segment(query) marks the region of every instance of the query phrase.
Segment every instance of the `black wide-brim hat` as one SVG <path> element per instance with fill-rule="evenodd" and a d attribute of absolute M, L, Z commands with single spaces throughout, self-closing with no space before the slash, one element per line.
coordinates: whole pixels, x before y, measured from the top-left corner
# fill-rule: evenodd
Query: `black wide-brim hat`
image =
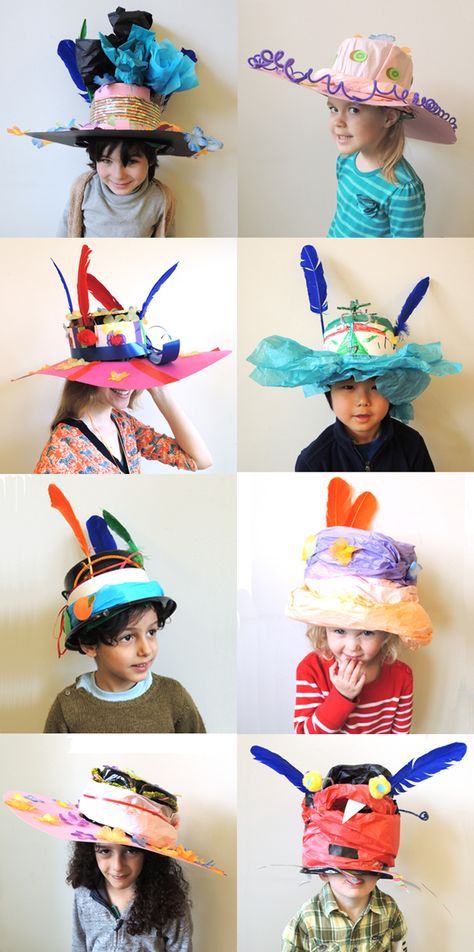
<path fill-rule="evenodd" d="M 65 575 L 63 595 L 68 603 L 63 613 L 63 625 L 65 636 L 65 648 L 81 652 L 80 637 L 114 616 L 123 612 L 129 608 L 151 603 L 156 606 L 158 619 L 164 622 L 173 614 L 177 607 L 176 601 L 165 594 L 158 582 L 149 579 L 142 565 L 140 554 L 131 555 L 129 550 L 115 549 L 82 560 L 74 565 Z M 94 574 L 90 573 L 93 566 Z"/>
<path fill-rule="evenodd" d="M 172 155 L 180 157 L 195 157 L 198 153 L 190 149 L 183 132 L 174 129 L 136 130 L 112 130 L 100 128 L 91 129 L 77 128 L 41 131 L 37 132 L 29 131 L 25 133 L 32 138 L 74 147 L 87 148 L 88 144 L 95 139 L 106 139 L 112 141 L 131 140 L 140 141 L 153 147 L 159 155 Z"/>

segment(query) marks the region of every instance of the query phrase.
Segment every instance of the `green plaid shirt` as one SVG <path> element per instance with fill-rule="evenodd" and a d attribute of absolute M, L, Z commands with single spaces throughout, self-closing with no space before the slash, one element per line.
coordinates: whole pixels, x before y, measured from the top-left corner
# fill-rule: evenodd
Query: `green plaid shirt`
<path fill-rule="evenodd" d="M 304 905 L 290 921 L 284 931 L 282 939 L 282 952 L 391 952 L 392 945 L 402 940 L 407 931 L 405 920 L 392 897 L 380 891 L 376 886 L 371 894 L 366 908 L 357 922 L 353 923 L 347 915 L 339 909 L 328 882 L 326 883 L 320 893 Z"/>

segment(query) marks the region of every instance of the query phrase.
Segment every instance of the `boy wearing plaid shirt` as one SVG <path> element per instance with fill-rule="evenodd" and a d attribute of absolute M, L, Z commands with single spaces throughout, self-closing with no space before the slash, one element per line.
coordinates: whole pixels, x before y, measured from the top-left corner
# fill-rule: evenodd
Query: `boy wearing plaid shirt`
<path fill-rule="evenodd" d="M 406 934 L 407 928 L 402 914 L 392 897 L 377 888 L 377 875 L 334 870 L 333 872 L 320 874 L 325 884 L 320 892 L 303 906 L 287 925 L 282 936 L 282 952 L 362 952 L 376 948 L 379 952 L 407 952 Z"/>

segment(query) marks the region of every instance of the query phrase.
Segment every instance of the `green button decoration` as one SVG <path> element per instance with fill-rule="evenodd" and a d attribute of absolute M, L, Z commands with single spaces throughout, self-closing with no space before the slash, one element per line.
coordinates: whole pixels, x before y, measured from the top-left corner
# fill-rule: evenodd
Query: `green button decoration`
<path fill-rule="evenodd" d="M 355 61 L 358 62 L 363 62 L 368 59 L 368 54 L 362 50 L 355 50 L 350 54 L 350 58 Z"/>
<path fill-rule="evenodd" d="M 387 75 L 390 79 L 395 80 L 399 79 L 400 75 L 400 71 L 395 68 L 389 68 L 387 71 Z"/>

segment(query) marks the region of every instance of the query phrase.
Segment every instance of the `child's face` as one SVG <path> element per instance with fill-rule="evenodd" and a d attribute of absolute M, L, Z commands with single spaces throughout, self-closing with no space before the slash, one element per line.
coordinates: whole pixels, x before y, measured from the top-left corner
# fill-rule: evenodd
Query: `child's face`
<path fill-rule="evenodd" d="M 335 899 L 344 906 L 344 901 L 354 901 L 368 899 L 376 884 L 378 876 L 364 873 L 354 873 L 347 871 L 348 872 L 333 874 L 324 874 L 320 877 L 329 882 Z"/>
<path fill-rule="evenodd" d="M 85 654 L 95 658 L 97 666 L 96 681 L 98 687 L 103 690 L 117 692 L 129 690 L 137 683 L 145 679 L 152 665 L 158 651 L 157 636 L 158 631 L 157 616 L 154 609 L 149 609 L 140 617 L 132 621 L 117 636 L 113 645 L 100 643 L 94 646 L 80 645 Z"/>
<path fill-rule="evenodd" d="M 327 644 L 332 655 L 339 664 L 351 660 L 364 666 L 369 666 L 378 656 L 387 636 L 385 632 L 347 628 L 334 628 L 326 627 Z"/>
<path fill-rule="evenodd" d="M 126 890 L 134 885 L 142 869 L 144 861 L 144 854 L 142 850 L 120 845 L 99 844 L 95 845 L 95 855 L 97 864 L 107 884 L 114 890 Z"/>
<path fill-rule="evenodd" d="M 359 152 L 370 154 L 378 152 L 384 140 L 388 130 L 398 119 L 398 111 L 360 104 L 355 105 L 350 102 L 329 97 L 327 101 L 330 115 L 329 120 L 329 127 L 341 155 L 349 155 Z"/>
<path fill-rule="evenodd" d="M 389 401 L 377 390 L 375 378 L 356 382 L 352 377 L 347 380 L 339 381 L 331 386 L 332 407 L 336 416 L 345 427 L 354 442 L 363 444 L 373 441 L 378 433 L 380 424 L 389 410 Z"/>
<path fill-rule="evenodd" d="M 123 165 L 120 158 L 120 144 L 106 156 L 104 154 L 96 163 L 97 173 L 104 184 L 116 195 L 128 195 L 140 186 L 148 176 L 148 161 L 144 155 L 138 154 L 131 156 L 127 165 Z"/>

